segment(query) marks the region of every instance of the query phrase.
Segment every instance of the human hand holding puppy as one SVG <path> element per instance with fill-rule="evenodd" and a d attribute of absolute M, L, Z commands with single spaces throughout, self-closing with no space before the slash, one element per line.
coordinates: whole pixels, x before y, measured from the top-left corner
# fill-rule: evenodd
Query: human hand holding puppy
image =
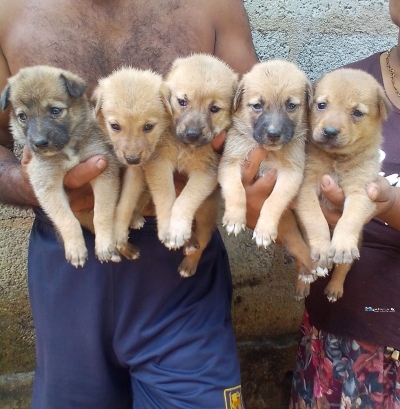
<path fill-rule="evenodd" d="M 384 177 L 380 176 L 373 182 L 369 183 L 366 187 L 366 191 L 370 199 L 376 204 L 376 208 L 371 218 L 376 217 L 386 222 L 392 227 L 400 230 L 400 218 L 397 216 L 400 208 L 400 190 L 396 187 L 391 186 L 387 180 Z M 343 206 L 344 200 L 344 195 L 342 190 L 332 178 L 328 175 L 324 175 L 321 181 L 321 191 L 326 197 L 330 201 L 337 207 L 337 210 L 333 210 L 329 209 L 321 203 L 322 210 L 329 224 L 335 225 L 341 214 L 340 210 Z"/>

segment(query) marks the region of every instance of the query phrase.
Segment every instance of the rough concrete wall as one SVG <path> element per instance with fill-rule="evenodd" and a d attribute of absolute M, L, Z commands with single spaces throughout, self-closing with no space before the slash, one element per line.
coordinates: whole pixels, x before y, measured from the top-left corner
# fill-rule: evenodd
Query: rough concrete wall
<path fill-rule="evenodd" d="M 233 316 L 241 357 L 244 391 L 249 409 L 282 408 L 287 404 L 287 373 L 291 368 L 294 350 L 294 335 L 298 327 L 303 305 L 293 301 L 294 267 L 292 258 L 279 246 L 272 246 L 267 250 L 257 249 L 248 231 L 239 238 L 228 237 L 223 233 L 230 257 L 235 286 Z M 326 71 L 359 59 L 376 51 L 385 50 L 395 43 L 398 33 L 388 17 L 388 0 L 283 0 L 277 1 L 243 0 L 249 15 L 255 45 L 260 59 L 282 58 L 297 62 L 313 81 Z M 32 220 L 30 212 L 0 206 L 0 374 L 32 371 L 34 361 L 34 339 L 28 303 L 25 272 L 28 234 Z M 0 379 L 0 393 L 2 382 L 7 384 L 9 378 L 5 376 Z"/>

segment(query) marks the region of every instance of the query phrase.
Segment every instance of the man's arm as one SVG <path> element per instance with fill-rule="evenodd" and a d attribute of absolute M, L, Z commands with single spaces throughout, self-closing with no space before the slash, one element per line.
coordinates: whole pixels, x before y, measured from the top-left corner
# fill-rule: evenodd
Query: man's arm
<path fill-rule="evenodd" d="M 241 75 L 249 71 L 254 64 L 258 62 L 258 60 L 252 40 L 249 22 L 242 0 L 220 0 L 218 1 L 212 1 L 213 7 L 212 14 L 214 21 L 216 38 L 215 43 L 214 54 L 228 64 Z"/>

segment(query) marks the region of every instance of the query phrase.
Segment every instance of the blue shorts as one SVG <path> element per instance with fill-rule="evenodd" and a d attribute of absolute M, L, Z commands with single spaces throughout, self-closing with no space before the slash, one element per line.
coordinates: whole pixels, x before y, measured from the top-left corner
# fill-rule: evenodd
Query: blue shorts
<path fill-rule="evenodd" d="M 232 289 L 228 258 L 219 233 L 215 232 L 208 247 L 204 252 L 196 274 L 189 278 L 181 278 L 177 269 L 183 257 L 182 251 L 169 251 L 157 238 L 155 219 L 149 217 L 143 229 L 131 232 L 130 240 L 141 249 L 141 257 L 131 262 L 125 259 L 120 263 L 99 263 L 93 254 L 94 242 L 92 234 L 85 230 L 85 238 L 89 253 L 89 259 L 83 268 L 75 268 L 66 262 L 63 248 L 57 240 L 53 227 L 42 216 L 35 218 L 30 240 L 28 270 L 29 290 L 36 334 L 37 359 L 32 404 L 33 409 L 122 409 L 126 408 L 145 409 L 223 409 L 231 407 L 228 401 L 231 397 L 237 399 L 240 393 L 240 372 L 230 313 Z"/>

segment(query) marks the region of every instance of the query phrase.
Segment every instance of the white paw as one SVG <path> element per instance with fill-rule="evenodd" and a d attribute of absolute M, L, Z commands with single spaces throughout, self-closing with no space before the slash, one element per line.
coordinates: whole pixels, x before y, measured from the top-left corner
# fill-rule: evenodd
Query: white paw
<path fill-rule="evenodd" d="M 242 216 L 237 217 L 236 212 L 229 211 L 226 211 L 224 215 L 222 220 L 222 224 L 226 229 L 228 235 L 233 233 L 236 237 L 241 231 L 244 231 L 246 227 L 246 216 L 245 212 L 239 212 L 244 214 L 240 215 Z"/>
<path fill-rule="evenodd" d="M 86 247 L 83 243 L 83 245 L 77 246 L 72 245 L 65 248 L 65 254 L 67 261 L 71 263 L 76 268 L 80 266 L 83 267 L 85 263 L 88 258 L 88 252 Z"/>
<path fill-rule="evenodd" d="M 266 248 L 271 244 L 275 242 L 277 237 L 277 230 L 272 229 L 268 229 L 267 225 L 261 227 L 258 222 L 254 231 L 252 239 L 255 240 L 256 243 L 258 247 L 262 247 Z"/>
<path fill-rule="evenodd" d="M 145 218 L 139 213 L 138 212 L 134 212 L 130 224 L 130 228 L 135 229 L 140 229 L 144 226 L 145 222 Z"/>

